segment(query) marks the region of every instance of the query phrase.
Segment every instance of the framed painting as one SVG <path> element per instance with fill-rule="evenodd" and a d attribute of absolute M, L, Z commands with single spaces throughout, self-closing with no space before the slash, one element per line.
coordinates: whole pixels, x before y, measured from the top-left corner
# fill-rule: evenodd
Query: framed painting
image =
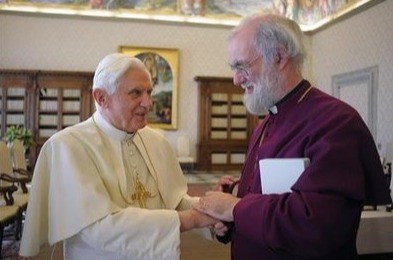
<path fill-rule="evenodd" d="M 142 47 L 136 47 L 120 46 L 119 51 L 128 55 L 139 58 L 143 62 L 150 72 L 153 84 L 153 90 L 152 95 L 153 103 L 153 107 L 148 115 L 148 124 L 153 127 L 171 130 L 177 129 L 177 105 L 178 83 L 178 58 L 179 54 L 177 49 L 152 48 Z"/>

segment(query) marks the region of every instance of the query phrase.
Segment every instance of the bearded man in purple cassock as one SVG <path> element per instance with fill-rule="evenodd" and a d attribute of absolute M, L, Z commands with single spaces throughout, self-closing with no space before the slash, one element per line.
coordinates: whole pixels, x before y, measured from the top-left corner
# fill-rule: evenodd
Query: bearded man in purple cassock
<path fill-rule="evenodd" d="M 236 196 L 218 191 L 208 192 L 195 207 L 205 213 L 231 223 L 231 229 L 227 232 L 217 229 L 219 239 L 226 242 L 231 241 L 232 259 L 241 260 L 266 259 L 270 260 L 279 259 L 358 259 L 356 244 L 356 239 L 363 207 L 367 204 L 376 205 L 385 205 L 391 202 L 378 152 L 372 136 L 368 128 L 357 111 L 347 104 L 323 92 L 303 78 L 301 71 L 305 55 L 301 30 L 294 21 L 277 15 L 255 15 L 245 19 L 230 35 L 228 41 L 229 63 L 234 73 L 234 84 L 244 88 L 244 103 L 249 112 L 256 115 L 267 114 L 254 131 L 250 140 Z M 292 184 L 289 192 L 275 193 L 266 193 L 261 187 L 261 175 L 265 174 L 259 167 L 259 160 L 268 158 L 308 158 L 310 162 L 297 180 Z M 233 184 L 234 178 L 223 178 L 219 185 Z"/>

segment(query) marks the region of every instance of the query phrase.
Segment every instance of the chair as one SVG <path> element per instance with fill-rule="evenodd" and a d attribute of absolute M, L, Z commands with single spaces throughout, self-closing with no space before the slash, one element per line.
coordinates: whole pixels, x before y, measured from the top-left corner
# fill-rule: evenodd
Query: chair
<path fill-rule="evenodd" d="M 387 144 L 386 151 L 386 156 L 385 160 L 386 164 L 386 170 L 387 184 L 389 187 L 390 191 L 390 195 L 393 201 L 393 176 L 392 172 L 393 154 L 393 141 Z M 387 211 L 391 212 L 393 209 L 393 204 L 388 206 L 387 207 Z"/>
<path fill-rule="evenodd" d="M 24 172 L 25 175 L 31 176 L 32 175 L 28 170 L 28 166 L 27 168 L 25 153 L 24 148 L 22 142 L 18 139 L 16 139 L 12 142 L 11 147 L 11 152 L 13 164 L 15 170 L 18 171 Z"/>
<path fill-rule="evenodd" d="M 185 171 L 189 173 L 193 171 L 193 168 L 195 163 L 195 159 L 191 156 L 190 151 L 190 144 L 189 137 L 185 135 L 180 135 L 177 139 L 177 157 L 182 169 L 187 170 Z"/>
<path fill-rule="evenodd" d="M 20 230 L 21 226 L 19 225 L 20 221 L 20 209 L 17 205 L 13 205 L 14 201 L 12 194 L 14 192 L 17 190 L 17 187 L 7 181 L 4 181 L 0 175 L 0 195 L 2 195 L 2 198 L 0 198 L 0 259 L 2 259 L 2 246 L 5 235 L 5 228 L 10 225 L 14 224 L 15 229 L 14 232 L 14 237 L 17 241 L 20 237 Z"/>
<path fill-rule="evenodd" d="M 11 183 L 18 187 L 17 192 L 13 193 L 14 205 L 19 207 L 19 220 L 18 224 L 19 226 L 18 230 L 21 232 L 22 230 L 22 224 L 24 212 L 26 211 L 28 202 L 28 190 L 27 186 L 31 181 L 32 177 L 33 176 L 23 169 L 13 169 L 13 161 L 11 156 L 11 152 L 4 141 L 0 141 L 0 175 L 3 181 Z M 18 233 L 18 240 L 21 234 L 21 233 Z"/>

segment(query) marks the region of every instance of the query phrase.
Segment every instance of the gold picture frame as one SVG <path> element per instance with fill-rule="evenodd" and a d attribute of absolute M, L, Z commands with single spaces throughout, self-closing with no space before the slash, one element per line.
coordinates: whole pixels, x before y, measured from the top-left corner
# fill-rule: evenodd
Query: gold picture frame
<path fill-rule="evenodd" d="M 136 47 L 124 46 L 119 46 L 119 52 L 138 58 L 144 62 L 151 74 L 154 87 L 152 95 L 153 101 L 153 107 L 148 116 L 148 125 L 157 128 L 172 130 L 177 130 L 177 108 L 178 86 L 178 62 L 179 52 L 177 49 L 161 48 Z"/>

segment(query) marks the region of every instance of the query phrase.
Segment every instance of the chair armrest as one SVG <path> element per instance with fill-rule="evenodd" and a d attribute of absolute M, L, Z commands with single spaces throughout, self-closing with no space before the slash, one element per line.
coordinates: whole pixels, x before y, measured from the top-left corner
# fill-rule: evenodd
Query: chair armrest
<path fill-rule="evenodd" d="M 14 168 L 14 172 L 15 172 L 22 175 L 27 176 L 30 180 L 31 182 L 32 177 L 32 173 L 29 171 L 25 169 L 19 168 L 15 169 Z"/>
<path fill-rule="evenodd" d="M 6 203 L 6 205 L 13 205 L 14 201 L 13 195 L 11 194 L 17 190 L 17 187 L 15 185 L 11 184 L 10 185 L 2 186 L 0 186 L 0 194 L 3 194 L 4 199 Z M 9 181 L 4 179 L 3 179 L 2 175 L 1 177 L 0 175 L 0 179 L 2 179 L 6 181 Z"/>
<path fill-rule="evenodd" d="M 1 173 L 0 177 L 4 180 L 10 182 L 15 183 L 19 183 L 23 192 L 24 193 L 28 193 L 28 188 L 27 190 L 26 184 L 31 181 L 31 178 L 29 177 L 15 177 L 5 173 Z"/>

